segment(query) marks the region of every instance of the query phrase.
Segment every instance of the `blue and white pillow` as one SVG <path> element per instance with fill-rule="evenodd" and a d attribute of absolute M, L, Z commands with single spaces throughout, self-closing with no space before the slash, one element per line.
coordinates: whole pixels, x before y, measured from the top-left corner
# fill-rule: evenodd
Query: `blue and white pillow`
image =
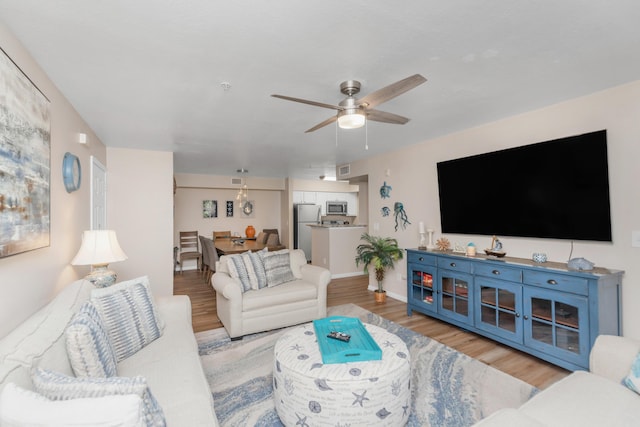
<path fill-rule="evenodd" d="M 146 379 L 142 376 L 128 377 L 94 378 L 78 378 L 38 368 L 33 373 L 32 380 L 36 391 L 47 398 L 56 401 L 61 401 L 84 398 L 95 398 L 109 396 L 133 394 L 139 396 L 143 403 L 143 411 L 146 427 L 165 427 L 166 423 L 163 411 L 148 387 Z"/>
<path fill-rule="evenodd" d="M 257 252 L 250 252 L 228 256 L 227 261 L 227 268 L 231 277 L 238 279 L 241 283 L 243 293 L 249 290 L 256 290 L 261 289 L 267 286 L 267 279 L 263 261 L 263 251 Z"/>
<path fill-rule="evenodd" d="M 638 353 L 629 373 L 623 380 L 623 384 L 630 389 L 636 393 L 640 394 L 640 353 Z"/>
<path fill-rule="evenodd" d="M 65 338 L 68 357 L 72 368 L 77 377 L 111 377 L 117 374 L 115 353 L 104 324 L 98 310 L 90 301 L 86 301 L 69 323 L 65 331 Z"/>
<path fill-rule="evenodd" d="M 103 319 L 108 334 L 114 349 L 117 362 L 124 360 L 161 336 L 164 325 L 157 311 L 150 290 L 147 276 L 116 284 L 110 287 L 91 290 L 91 299 Z"/>
<path fill-rule="evenodd" d="M 270 252 L 263 255 L 263 259 L 267 280 L 268 287 L 273 287 L 296 279 L 291 269 L 290 253 L 288 249 L 278 251 Z"/>

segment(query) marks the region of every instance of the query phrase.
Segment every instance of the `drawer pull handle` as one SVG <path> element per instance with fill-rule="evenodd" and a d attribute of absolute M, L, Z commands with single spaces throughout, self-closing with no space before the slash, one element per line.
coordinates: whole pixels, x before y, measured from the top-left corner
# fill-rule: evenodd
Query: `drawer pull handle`
<path fill-rule="evenodd" d="M 556 285 L 558 284 L 556 280 L 552 279 L 550 279 L 546 282 L 551 285 Z"/>
<path fill-rule="evenodd" d="M 491 272 L 495 275 L 499 275 L 501 274 L 499 270 L 494 270 Z"/>
<path fill-rule="evenodd" d="M 518 312 L 516 312 L 515 315 L 516 318 L 519 318 L 520 317 L 520 313 Z"/>
<path fill-rule="evenodd" d="M 450 265 L 452 267 L 456 267 L 456 263 L 455 262 L 451 262 Z"/>
<path fill-rule="evenodd" d="M 528 320 L 530 318 L 526 315 L 524 315 L 524 320 Z"/>
<path fill-rule="evenodd" d="M 419 261 L 424 261 L 424 258 L 423 257 L 419 257 Z"/>

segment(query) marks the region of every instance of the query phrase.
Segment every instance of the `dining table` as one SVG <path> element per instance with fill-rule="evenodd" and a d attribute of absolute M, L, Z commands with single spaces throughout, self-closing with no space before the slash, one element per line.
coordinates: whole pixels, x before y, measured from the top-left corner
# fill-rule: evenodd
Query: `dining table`
<path fill-rule="evenodd" d="M 270 251 L 283 249 L 286 247 L 282 245 L 269 246 L 265 243 L 256 241 L 257 240 L 226 238 L 219 238 L 214 241 L 215 248 L 219 256 L 243 253 L 249 251 L 255 252 L 266 248 Z"/>

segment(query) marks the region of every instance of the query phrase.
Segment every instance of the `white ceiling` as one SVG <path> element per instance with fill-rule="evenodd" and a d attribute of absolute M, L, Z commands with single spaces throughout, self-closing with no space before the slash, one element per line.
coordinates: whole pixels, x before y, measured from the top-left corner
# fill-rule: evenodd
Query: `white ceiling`
<path fill-rule="evenodd" d="M 320 175 L 335 176 L 334 166 L 632 81 L 640 79 L 640 3 L 636 0 L 551 0 L 529 1 L 469 0 L 350 1 L 250 0 L 229 1 L 207 0 L 0 0 L 0 20 L 16 35 L 107 146 L 173 151 L 175 172 L 235 175 L 238 168 L 249 168 L 249 176 L 317 179 Z M 411 118 L 405 126 L 370 122 L 366 128 L 344 131 L 330 125 L 310 134 L 303 132 L 336 113 L 332 110 L 276 99 L 270 94 L 282 94 L 335 105 L 344 98 L 338 84 L 351 78 L 362 82 L 360 97 L 418 72 L 429 81 L 377 108 Z M 229 81 L 231 88 L 225 92 L 220 83 Z"/>

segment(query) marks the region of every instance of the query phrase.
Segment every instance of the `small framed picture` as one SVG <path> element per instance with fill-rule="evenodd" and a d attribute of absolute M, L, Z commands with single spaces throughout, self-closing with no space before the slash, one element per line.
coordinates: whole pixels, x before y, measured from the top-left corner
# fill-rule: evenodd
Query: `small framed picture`
<path fill-rule="evenodd" d="M 203 203 L 203 218 L 217 218 L 218 214 L 217 209 L 217 201 L 215 200 L 204 200 Z"/>
<path fill-rule="evenodd" d="M 226 217 L 233 217 L 234 213 L 234 201 L 226 201 Z"/>

